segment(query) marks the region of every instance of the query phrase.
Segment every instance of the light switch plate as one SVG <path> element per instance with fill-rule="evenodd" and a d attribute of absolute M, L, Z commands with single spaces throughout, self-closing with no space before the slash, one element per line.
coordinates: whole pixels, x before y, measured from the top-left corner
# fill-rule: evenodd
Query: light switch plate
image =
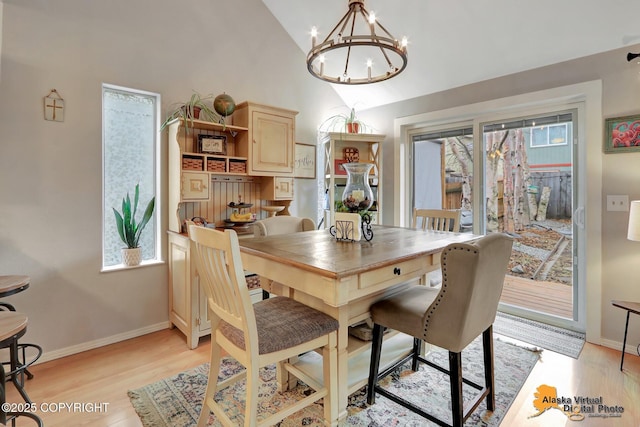
<path fill-rule="evenodd" d="M 622 211 L 626 212 L 629 211 L 629 195 L 607 195 L 607 211 Z"/>

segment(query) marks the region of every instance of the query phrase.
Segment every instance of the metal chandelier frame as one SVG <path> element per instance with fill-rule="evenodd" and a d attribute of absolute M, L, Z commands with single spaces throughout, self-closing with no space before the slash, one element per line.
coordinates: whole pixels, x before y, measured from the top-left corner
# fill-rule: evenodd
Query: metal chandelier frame
<path fill-rule="evenodd" d="M 315 26 L 312 32 L 312 48 L 307 56 L 307 67 L 310 73 L 320 79 L 332 83 L 351 85 L 375 83 L 389 79 L 401 73 L 407 66 L 407 46 L 406 37 L 399 41 L 376 20 L 374 14 L 370 14 L 364 6 L 364 0 L 349 0 L 349 9 L 346 13 L 322 43 L 316 45 L 316 39 Z M 361 50 L 365 48 L 373 47 L 379 49 L 379 56 L 386 65 L 386 70 L 372 75 L 373 63 L 372 57 L 367 60 L 366 74 L 363 70 L 366 68 L 362 65 L 362 77 L 354 72 L 350 65 L 352 50 Z M 344 53 L 344 68 L 341 74 L 335 75 L 327 75 L 324 64 L 326 55 L 339 56 L 334 54 L 339 52 Z M 366 34 L 354 34 L 356 27 L 356 22 L 359 17 L 364 20 L 365 28 L 369 28 L 370 32 Z"/>

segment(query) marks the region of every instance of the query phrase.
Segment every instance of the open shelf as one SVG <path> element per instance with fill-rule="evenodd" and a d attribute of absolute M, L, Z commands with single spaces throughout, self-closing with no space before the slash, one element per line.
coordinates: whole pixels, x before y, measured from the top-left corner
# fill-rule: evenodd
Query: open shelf
<path fill-rule="evenodd" d="M 199 130 L 203 130 L 232 133 L 233 132 L 248 132 L 248 128 L 234 125 L 227 125 L 219 123 L 205 121 L 194 119 L 193 121 L 189 121 L 189 128 L 194 128 Z M 169 126 L 174 123 L 181 121 L 183 119 L 177 118 L 166 125 Z"/>
<path fill-rule="evenodd" d="M 352 341 L 350 338 L 349 345 L 349 349 L 356 348 L 353 352 L 349 350 L 349 359 L 347 372 L 349 373 L 348 384 L 348 393 L 351 394 L 367 384 L 369 372 L 370 358 L 371 357 L 370 342 L 358 340 L 362 344 L 352 346 Z M 413 337 L 400 333 L 393 333 L 391 332 L 384 337 L 380 366 L 380 370 L 382 371 L 410 353 L 413 345 Z M 299 357 L 295 365 L 308 375 L 321 384 L 323 384 L 322 358 L 317 352 L 309 352 Z"/>

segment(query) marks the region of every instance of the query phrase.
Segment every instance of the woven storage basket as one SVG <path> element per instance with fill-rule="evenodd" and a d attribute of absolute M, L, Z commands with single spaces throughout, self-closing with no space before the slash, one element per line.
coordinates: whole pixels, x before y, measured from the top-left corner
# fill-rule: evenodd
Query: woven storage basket
<path fill-rule="evenodd" d="M 260 278 L 257 274 L 253 274 L 245 277 L 248 289 L 254 289 L 259 288 L 261 287 L 260 282 Z"/>
<path fill-rule="evenodd" d="M 185 170 L 195 170 L 202 171 L 203 169 L 203 159 L 193 158 L 183 157 L 182 162 L 182 169 Z"/>
<path fill-rule="evenodd" d="M 246 173 L 246 162 L 242 161 L 243 162 L 234 161 L 230 161 L 229 166 L 230 172 L 237 173 Z"/>
<path fill-rule="evenodd" d="M 207 170 L 213 172 L 225 172 L 225 162 L 224 160 L 214 159 L 208 159 L 207 162 Z"/>

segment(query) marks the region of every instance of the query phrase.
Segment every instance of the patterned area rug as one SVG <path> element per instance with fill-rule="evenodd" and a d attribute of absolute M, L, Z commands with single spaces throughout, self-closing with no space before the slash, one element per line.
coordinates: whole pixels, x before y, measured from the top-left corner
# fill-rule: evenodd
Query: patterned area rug
<path fill-rule="evenodd" d="M 127 393 L 144 427 L 187 427 L 196 425 L 207 381 L 208 363 L 195 368 Z M 496 399 L 496 410 L 492 413 L 487 412 L 484 401 L 466 422 L 464 426 L 498 426 L 512 402 L 539 358 L 538 352 L 494 339 Z M 433 369 L 421 366 L 419 372 L 413 372 L 406 366 L 384 379 L 385 387 L 401 393 L 443 419 L 450 420 L 448 399 L 450 394 L 448 377 Z M 419 417 L 381 396 L 377 395 L 375 405 L 367 407 L 365 387 L 349 396 L 347 426 L 422 426 L 433 425 L 423 418 Z M 309 388 L 302 384 L 285 394 L 276 393 L 275 365 L 261 370 L 261 383 L 259 410 L 259 419 L 272 412 L 291 399 L 299 399 Z M 224 401 L 228 413 L 239 417 L 236 422 L 241 425 L 244 406 L 244 381 L 219 392 L 217 400 Z M 482 383 L 482 362 L 481 341 L 477 339 L 463 353 L 463 369 L 467 378 Z M 322 409 L 321 402 L 298 412 L 284 420 L 279 426 L 321 426 Z M 233 358 L 224 358 L 220 377 L 225 378 L 243 369 Z M 448 353 L 435 347 L 427 357 L 443 366 L 448 367 Z M 464 385 L 465 401 L 471 400 L 476 390 Z M 208 425 L 216 426 L 220 425 L 211 414 Z"/>
<path fill-rule="evenodd" d="M 494 333 L 500 334 L 515 339 L 552 351 L 577 359 L 585 343 L 585 334 L 553 326 L 527 319 L 499 312 L 493 325 Z"/>

